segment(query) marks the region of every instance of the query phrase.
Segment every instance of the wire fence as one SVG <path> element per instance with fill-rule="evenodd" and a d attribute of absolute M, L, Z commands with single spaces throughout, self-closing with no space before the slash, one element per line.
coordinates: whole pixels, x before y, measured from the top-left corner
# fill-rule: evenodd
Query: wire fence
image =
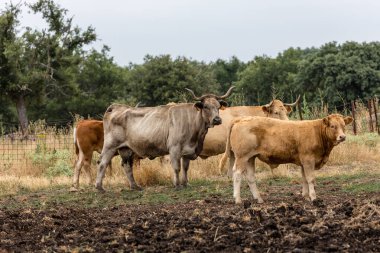
<path fill-rule="evenodd" d="M 31 134 L 26 138 L 18 133 L 12 133 L 0 137 L 0 175 L 3 173 L 12 172 L 12 174 L 17 174 L 21 173 L 25 175 L 39 175 L 43 174 L 54 173 L 54 169 L 62 169 L 67 171 L 72 165 L 75 158 L 75 150 L 72 134 L 65 133 L 46 132 L 48 133 Z"/>

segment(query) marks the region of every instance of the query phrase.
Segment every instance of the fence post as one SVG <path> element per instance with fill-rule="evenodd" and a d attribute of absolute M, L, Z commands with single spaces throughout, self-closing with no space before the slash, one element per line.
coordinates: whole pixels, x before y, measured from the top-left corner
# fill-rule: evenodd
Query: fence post
<path fill-rule="evenodd" d="M 370 132 L 374 132 L 373 122 L 372 117 L 372 104 L 373 100 L 371 99 L 369 99 L 368 102 L 369 118 L 369 130 Z"/>
<path fill-rule="evenodd" d="M 351 101 L 352 110 L 353 124 L 353 130 L 355 136 L 357 133 L 356 124 L 355 109 L 355 101 Z"/>
<path fill-rule="evenodd" d="M 301 108 L 300 102 L 297 103 L 297 108 L 299 115 L 300 120 L 302 121 L 303 120 Z"/>
<path fill-rule="evenodd" d="M 376 128 L 379 135 L 380 135 L 380 127 L 378 122 L 377 109 L 377 99 L 375 98 L 371 99 L 373 100 L 373 105 L 375 117 L 375 128 Z"/>

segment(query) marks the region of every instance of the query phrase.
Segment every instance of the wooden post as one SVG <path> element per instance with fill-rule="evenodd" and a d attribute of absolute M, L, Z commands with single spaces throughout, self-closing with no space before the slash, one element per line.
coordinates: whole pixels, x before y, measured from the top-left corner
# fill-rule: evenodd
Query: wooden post
<path fill-rule="evenodd" d="M 299 101 L 297 104 L 297 108 L 299 115 L 300 120 L 302 121 L 303 120 L 301 106 Z"/>
<path fill-rule="evenodd" d="M 380 127 L 378 121 L 379 120 L 377 116 L 377 99 L 375 98 L 371 99 L 373 100 L 373 106 L 375 117 L 375 128 L 376 128 L 379 135 L 380 135 Z"/>
<path fill-rule="evenodd" d="M 352 110 L 353 124 L 353 130 L 355 136 L 357 133 L 356 124 L 355 109 L 355 101 L 351 101 Z"/>
<path fill-rule="evenodd" d="M 370 132 L 374 132 L 373 122 L 372 117 L 372 105 L 373 99 L 369 99 L 368 102 L 369 118 L 369 130 Z"/>

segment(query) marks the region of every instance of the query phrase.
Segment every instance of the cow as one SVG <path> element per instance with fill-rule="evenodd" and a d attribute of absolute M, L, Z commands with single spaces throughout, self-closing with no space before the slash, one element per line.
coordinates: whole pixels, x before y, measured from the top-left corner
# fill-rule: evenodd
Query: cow
<path fill-rule="evenodd" d="M 266 163 L 272 168 L 276 168 L 279 164 L 292 163 L 301 166 L 302 176 L 302 196 L 313 201 L 317 198 L 314 188 L 315 179 L 314 170 L 318 170 L 328 161 L 329 155 L 333 147 L 346 140 L 345 129 L 345 125 L 349 124 L 354 120 L 350 117 L 344 117 L 339 114 L 333 114 L 324 118 L 315 120 L 295 121 L 283 121 L 275 119 L 260 117 L 243 117 L 233 121 L 229 129 L 225 152 L 220 161 L 219 168 L 224 166 L 228 157 L 230 158 L 230 164 L 233 164 L 233 195 L 237 204 L 241 203 L 240 190 L 242 173 L 246 175 L 251 192 L 258 203 L 263 203 L 257 188 L 255 180 L 255 159 L 257 158 Z"/>
<path fill-rule="evenodd" d="M 75 168 L 73 179 L 73 183 L 70 191 L 77 191 L 79 187 L 79 177 L 81 169 L 83 166 L 91 184 L 93 181 L 91 170 L 91 166 L 92 156 L 94 151 L 101 153 L 103 146 L 104 138 L 104 134 L 103 121 L 95 120 L 80 120 L 74 130 L 74 142 L 77 159 L 74 166 Z M 110 170 L 112 172 L 112 165 L 111 161 L 109 164 Z"/>
<path fill-rule="evenodd" d="M 221 110 L 219 113 L 223 123 L 222 124 L 210 129 L 206 135 L 204 142 L 202 151 L 200 155 L 199 155 L 202 159 L 206 159 L 211 156 L 215 156 L 221 154 L 225 152 L 225 145 L 227 137 L 228 129 L 230 123 L 235 119 L 244 116 L 260 116 L 280 119 L 283 120 L 288 120 L 288 116 L 292 110 L 292 106 L 293 107 L 298 104 L 300 97 L 299 95 L 294 103 L 284 103 L 280 100 L 274 99 L 269 103 L 265 105 L 259 106 L 238 106 L 225 108 L 225 110 Z M 169 155 L 164 157 L 160 158 L 161 165 L 168 164 L 170 163 L 170 159 Z M 227 174 L 230 178 L 232 175 L 232 167 L 228 169 Z M 224 172 L 220 171 L 220 175 Z"/>
<path fill-rule="evenodd" d="M 220 111 L 220 115 L 223 123 L 215 128 L 209 129 L 204 141 L 203 149 L 200 155 L 201 158 L 205 159 L 209 157 L 221 154 L 225 152 L 225 147 L 227 136 L 229 126 L 234 119 L 244 116 L 260 116 L 280 119 L 283 120 L 288 120 L 288 114 L 292 111 L 292 107 L 298 104 L 300 97 L 299 95 L 295 102 L 290 104 L 284 103 L 280 100 L 276 99 L 273 100 L 268 104 L 260 106 L 243 106 L 229 107 L 222 111 Z M 228 176 L 232 176 L 232 171 L 230 168 L 227 173 Z M 219 172 L 222 174 L 222 171 Z"/>
<path fill-rule="evenodd" d="M 173 184 L 176 188 L 185 187 L 188 181 L 187 176 L 190 160 L 195 160 L 202 150 L 204 139 L 208 129 L 221 124 L 222 120 L 219 116 L 219 110 L 228 105 L 223 99 L 227 98 L 232 93 L 233 86 L 222 96 L 218 96 L 213 94 L 209 94 L 197 97 L 192 90 L 188 89 L 196 103 L 187 103 L 172 105 L 164 105 L 155 107 L 133 108 L 122 105 L 113 105 L 109 106 L 105 113 L 103 120 L 104 124 L 104 144 L 98 165 L 98 170 L 96 182 L 96 187 L 99 191 L 103 191 L 102 182 L 106 167 L 109 163 L 116 150 L 122 158 L 123 162 L 123 166 L 132 189 L 142 189 L 136 183 L 133 176 L 133 156 L 152 159 L 169 154 L 174 174 Z M 181 158 L 182 160 L 182 171 L 181 182 L 179 179 L 179 174 L 181 167 Z"/>

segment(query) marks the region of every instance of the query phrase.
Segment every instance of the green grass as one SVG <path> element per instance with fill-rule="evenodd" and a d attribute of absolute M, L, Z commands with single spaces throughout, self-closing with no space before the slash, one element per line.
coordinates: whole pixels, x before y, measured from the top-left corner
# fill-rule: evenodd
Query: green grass
<path fill-rule="evenodd" d="M 211 197 L 216 196 L 224 198 L 232 197 L 232 186 L 229 182 L 221 180 L 195 180 L 190 182 L 189 187 L 178 190 L 171 186 L 156 186 L 148 187 L 141 191 L 130 190 L 124 185 L 118 185 L 108 186 L 105 193 L 99 193 L 93 186 L 88 186 L 78 192 L 68 192 L 69 187 L 62 186 L 56 187 L 51 187 L 47 188 L 43 191 L 33 192 L 23 187 L 16 195 L 3 195 L 0 199 L 0 207 L 11 208 L 9 209 L 20 208 L 37 208 L 61 205 L 70 206 L 82 206 L 86 208 L 97 207 L 101 207 L 130 204 L 152 204 L 185 202 L 192 200 L 200 200 Z"/>
<path fill-rule="evenodd" d="M 130 190 L 125 184 L 107 185 L 105 193 L 100 193 L 92 186 L 87 186 L 78 192 L 69 192 L 69 185 L 50 186 L 41 190 L 33 191 L 22 186 L 16 194 L 0 195 L 0 208 L 15 209 L 24 208 L 37 208 L 41 209 L 58 206 L 91 208 L 95 207 L 99 208 L 112 206 L 145 204 L 149 205 L 181 203 L 196 200 L 203 200 L 209 198 L 217 198 L 229 201 L 233 201 L 232 192 L 232 180 L 223 178 L 212 179 L 192 180 L 187 188 L 177 190 L 170 185 L 146 187 L 143 191 Z M 339 186 L 340 192 L 335 192 L 332 194 L 349 193 L 356 194 L 364 192 L 380 192 L 380 174 L 368 173 L 361 172 L 354 174 L 345 174 L 330 176 L 318 177 L 317 181 L 320 186 L 327 185 L 334 185 Z M 300 180 L 299 178 L 282 177 L 260 180 L 258 183 L 259 190 L 263 192 L 278 187 L 282 189 L 278 194 L 289 194 L 287 190 Z M 242 181 L 242 198 L 251 198 L 251 194 L 247 185 L 246 179 Z M 324 190 L 329 191 L 328 186 Z"/>
<path fill-rule="evenodd" d="M 317 182 L 332 182 L 338 184 L 342 186 L 342 190 L 346 192 L 356 193 L 369 192 L 380 192 L 380 174 L 376 173 L 369 173 L 362 172 L 354 174 L 345 174 L 332 176 L 320 177 Z"/>
<path fill-rule="evenodd" d="M 345 185 L 343 188 L 344 191 L 349 192 L 355 193 L 370 192 L 379 192 L 380 194 L 380 183 L 379 179 L 376 181 L 369 182 L 354 184 L 356 183 Z"/>
<path fill-rule="evenodd" d="M 320 182 L 331 181 L 339 183 L 350 182 L 357 180 L 360 180 L 368 178 L 379 178 L 380 176 L 380 174 L 367 173 L 363 172 L 358 172 L 360 173 L 350 174 L 343 174 L 331 176 L 323 176 L 318 178 L 317 180 Z"/>

